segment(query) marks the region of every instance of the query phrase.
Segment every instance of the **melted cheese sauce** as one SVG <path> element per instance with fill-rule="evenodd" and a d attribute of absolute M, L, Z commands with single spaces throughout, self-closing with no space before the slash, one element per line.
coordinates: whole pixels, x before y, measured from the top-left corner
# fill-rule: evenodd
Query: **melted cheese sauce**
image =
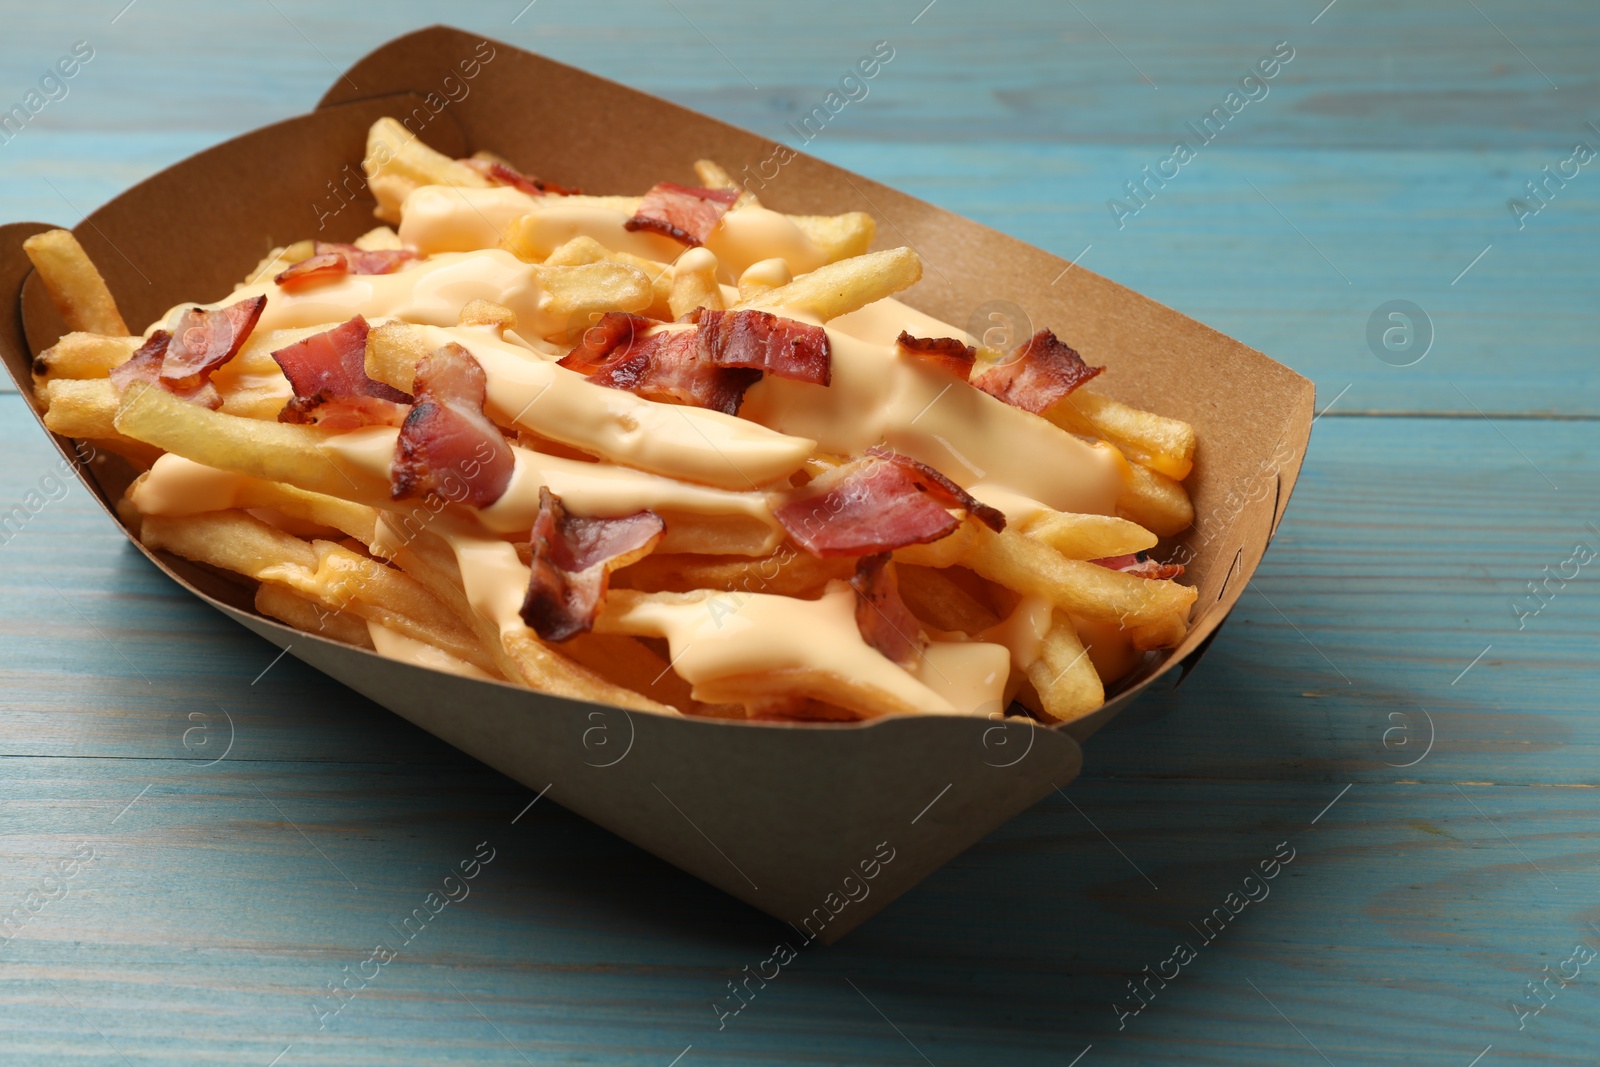
<path fill-rule="evenodd" d="M 248 476 L 203 465 L 173 453 L 166 453 L 157 458 L 151 469 L 131 486 L 130 497 L 139 512 L 151 515 L 184 516 L 235 508 L 239 491 L 251 481 Z"/>
<path fill-rule="evenodd" d="M 815 448 L 815 441 L 781 434 L 744 419 L 711 410 L 652 402 L 625 391 L 591 384 L 584 375 L 531 356 L 527 350 L 499 339 L 489 327 L 425 328 L 421 331 L 430 348 L 452 341 L 461 344 L 481 363 L 487 378 L 487 408 L 492 417 L 627 466 L 729 489 L 752 489 L 794 473 Z"/>
<path fill-rule="evenodd" d="M 880 442 L 931 466 L 982 499 L 986 485 L 1004 489 L 1014 505 L 1017 495 L 1067 512 L 1111 514 L 1123 483 L 1117 453 L 1111 445 L 1085 443 L 1043 419 L 958 382 L 946 372 L 886 345 L 861 340 L 830 326 L 827 330 L 832 350 L 832 382 L 827 387 L 767 375 L 748 390 L 739 415 L 785 433 L 813 438 L 822 450 L 850 456 Z M 797 320 L 803 317 L 789 308 L 765 309 Z"/>

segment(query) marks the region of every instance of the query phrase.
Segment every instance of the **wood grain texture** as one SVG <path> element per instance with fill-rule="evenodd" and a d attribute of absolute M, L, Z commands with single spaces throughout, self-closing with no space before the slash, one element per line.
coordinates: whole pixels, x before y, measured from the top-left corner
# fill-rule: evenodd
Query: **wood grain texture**
<path fill-rule="evenodd" d="M 220 12 L 189 0 L 120 0 L 100 11 L 34 6 L 11 13 L 0 41 L 0 104 L 20 97 L 74 40 L 91 40 L 97 57 L 0 152 L 4 217 L 71 221 L 143 176 L 223 138 L 308 108 L 342 67 L 395 32 L 441 20 L 480 30 L 780 138 L 875 40 L 892 41 L 896 59 L 806 150 L 1042 245 L 1238 336 L 1316 379 L 1325 404 L 1298 492 L 1262 569 L 1200 667 L 1177 689 L 1149 695 L 1089 745 L 1082 779 L 1013 821 L 834 948 L 808 948 L 720 1030 L 712 1004 L 793 933 L 551 805 L 481 766 L 232 626 L 174 588 L 131 552 L 81 489 L 52 490 L 54 457 L 17 396 L 0 397 L 0 521 L 32 491 L 44 502 L 0 538 L 0 916 L 49 885 L 45 875 L 82 845 L 94 855 L 14 938 L 0 942 L 0 1063 L 566 1063 L 1137 1064 L 1564 1064 L 1593 1063 L 1600 1012 L 1588 969 L 1521 1028 L 1511 1005 L 1583 942 L 1600 949 L 1595 702 L 1600 595 L 1589 567 L 1520 626 L 1512 604 L 1581 542 L 1600 548 L 1595 357 L 1595 177 L 1587 167 L 1520 231 L 1505 202 L 1600 120 L 1596 12 L 1571 2 L 1366 4 L 1168 3 L 810 5 L 398 3 L 371 10 L 289 0 Z M 1105 205 L 1280 39 L 1297 49 L 1280 79 L 1120 230 Z M 353 970 L 484 840 L 496 859 L 322 1030 L 312 998 Z M 1434 321 L 1435 348 L 1414 367 L 1390 367 L 1367 348 L 1367 318 L 1389 299 L 1414 300 Z M 1209 943 L 1194 929 L 1284 840 L 1296 858 Z M 1126 983 L 1169 958 L 1180 940 L 1197 955 L 1137 1016 Z"/>

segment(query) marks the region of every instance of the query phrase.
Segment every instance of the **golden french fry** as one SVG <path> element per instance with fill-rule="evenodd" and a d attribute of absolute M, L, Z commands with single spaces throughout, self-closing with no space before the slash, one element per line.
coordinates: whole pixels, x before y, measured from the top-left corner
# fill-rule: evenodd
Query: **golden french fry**
<path fill-rule="evenodd" d="M 911 248 L 903 247 L 857 256 L 828 264 L 796 279 L 787 285 L 763 294 L 755 303 L 762 307 L 783 307 L 792 308 L 827 320 L 843 315 L 910 287 L 921 279 L 922 267 L 920 257 Z"/>
<path fill-rule="evenodd" d="M 622 635 L 589 633 L 573 637 L 561 645 L 561 652 L 578 664 L 629 689 L 685 714 L 702 714 L 701 704 L 693 698 L 689 684 L 671 670 L 668 661 L 638 639 Z"/>
<path fill-rule="evenodd" d="M 977 520 L 967 518 L 950 535 L 930 543 L 910 545 L 894 550 L 893 556 L 897 563 L 903 563 L 932 568 L 945 568 L 963 563 L 967 554 L 972 548 L 976 534 Z"/>
<path fill-rule="evenodd" d="M 682 321 L 690 313 L 699 308 L 720 311 L 726 308 L 721 286 L 717 279 L 718 264 L 715 256 L 707 250 L 700 248 L 686 251 L 674 265 L 672 287 L 669 296 L 669 309 L 674 320 Z"/>
<path fill-rule="evenodd" d="M 875 221 L 871 215 L 859 211 L 831 216 L 787 216 L 815 245 L 822 249 L 829 263 L 867 254 L 875 235 Z"/>
<path fill-rule="evenodd" d="M 309 595 L 340 610 L 354 614 L 439 649 L 456 658 L 497 676 L 498 666 L 473 631 L 412 576 L 326 540 L 312 543 L 317 562 L 314 571 L 278 579 L 304 595 Z"/>
<path fill-rule="evenodd" d="M 1022 594 L 1042 596 L 1059 609 L 1094 619 L 1118 621 L 1127 627 L 1157 620 L 1164 616 L 1188 610 L 1198 594 L 1195 589 L 1171 581 L 1139 578 L 1089 562 L 1069 559 L 1049 547 L 1013 530 L 996 533 L 976 522 L 967 523 L 973 530 L 973 542 L 961 561 L 975 572 Z"/>
<path fill-rule="evenodd" d="M 1040 514 L 1020 525 L 1021 532 L 1072 559 L 1090 560 L 1135 553 L 1153 548 L 1158 542 L 1157 536 L 1133 522 L 1117 517 L 1048 511 Z"/>
<path fill-rule="evenodd" d="M 949 569 L 926 567 L 897 562 L 900 595 L 915 616 L 936 629 L 976 634 L 999 623 L 1001 618 L 987 605 L 981 602 L 953 578 Z"/>
<path fill-rule="evenodd" d="M 1193 524 L 1194 508 L 1181 482 L 1139 464 L 1129 464 L 1124 488 L 1116 503 L 1117 513 L 1162 537 L 1174 536 Z"/>
<path fill-rule="evenodd" d="M 850 578 L 857 565 L 853 559 L 821 559 L 786 545 L 776 553 L 762 558 L 712 555 L 675 554 L 658 551 L 612 574 L 612 587 L 665 592 L 688 592 L 702 589 L 759 593 L 810 598 L 817 596 L 829 580 Z"/>
<path fill-rule="evenodd" d="M 1161 617 L 1153 621 L 1129 627 L 1129 634 L 1133 646 L 1136 650 L 1143 651 L 1174 647 L 1181 643 L 1188 631 L 1187 610 Z"/>
<path fill-rule="evenodd" d="M 373 380 L 387 384 L 406 393 L 413 392 L 416 364 L 431 351 L 418 331 L 409 324 L 401 321 L 391 321 L 373 328 L 368 335 L 365 362 L 365 371 Z"/>
<path fill-rule="evenodd" d="M 741 194 L 732 207 L 737 208 L 754 205 L 759 207 L 759 202 L 753 193 L 740 187 L 730 174 L 719 164 L 711 160 L 702 159 L 695 162 L 694 167 L 698 179 L 703 187 L 714 189 L 736 189 Z"/>
<path fill-rule="evenodd" d="M 47 383 L 55 379 L 105 379 L 112 369 L 127 361 L 144 340 L 139 337 L 115 337 L 83 332 L 73 332 L 62 336 L 57 343 L 41 352 L 35 357 L 32 368 L 36 391 L 42 396 Z"/>
<path fill-rule="evenodd" d="M 261 581 L 279 581 L 289 585 L 298 576 L 314 571 L 318 559 L 310 544 L 242 511 L 225 511 L 192 516 L 144 515 L 141 527 L 141 541 L 150 549 L 164 551 Z"/>
<path fill-rule="evenodd" d="M 1058 610 L 1042 642 L 1039 659 L 1028 666 L 1025 673 L 1038 697 L 1038 707 L 1034 709 L 1046 722 L 1065 723 L 1082 717 L 1104 705 L 1104 688 L 1068 614 Z"/>
<path fill-rule="evenodd" d="M 92 441 L 95 445 L 122 456 L 137 467 L 147 468 L 160 456 L 159 449 L 120 433 L 113 424 L 119 401 L 115 386 L 106 378 L 82 379 L 57 378 L 46 385 L 44 424 L 51 432 L 74 439 Z"/>
<path fill-rule="evenodd" d="M 128 336 L 129 331 L 102 276 L 71 231 L 57 229 L 34 235 L 23 241 L 23 247 L 69 331 L 80 331 L 118 337 Z"/>
<path fill-rule="evenodd" d="M 477 171 L 430 148 L 395 119 L 386 117 L 376 121 L 369 130 L 366 155 L 363 164 L 370 188 L 378 202 L 375 216 L 388 223 L 400 223 L 400 206 L 412 190 L 423 185 L 445 185 L 474 188 L 487 188 L 492 184 Z"/>
<path fill-rule="evenodd" d="M 612 262 L 634 267 L 643 271 L 650 280 L 653 294 L 651 304 L 638 313 L 664 321 L 672 318 L 669 304 L 674 278 L 673 266 L 628 253 L 613 252 L 591 237 L 580 235 L 553 249 L 543 262 L 546 267 L 587 265 L 591 263 Z M 513 236 L 519 232 L 514 223 L 511 229 L 512 237 L 501 243 L 519 257 L 537 263 L 537 256 L 529 251 L 526 242 Z"/>
<path fill-rule="evenodd" d="M 483 299 L 474 299 L 464 306 L 458 315 L 458 324 L 462 326 L 492 326 L 502 329 L 515 329 L 518 320 L 514 312 L 503 305 Z"/>
<path fill-rule="evenodd" d="M 579 334 L 607 311 L 639 312 L 649 308 L 655 297 L 655 291 L 650 278 L 642 269 L 623 263 L 607 261 L 568 267 L 533 267 L 534 276 L 549 298 L 542 310 L 558 321 L 569 324 L 567 329 L 551 337 Z"/>
<path fill-rule="evenodd" d="M 1129 459 L 1180 482 L 1192 469 L 1196 438 L 1193 427 L 1188 423 L 1141 410 L 1085 389 L 1078 389 L 1044 412 L 1046 418 L 1070 432 L 1105 440 L 1121 449 Z"/>
<path fill-rule="evenodd" d="M 776 551 L 783 538 L 782 530 L 749 515 L 707 515 L 658 509 L 667 526 L 665 535 L 656 550 L 667 553 L 688 553 L 716 556 L 728 555 L 754 557 L 768 556 Z"/>
<path fill-rule="evenodd" d="M 611 251 L 594 238 L 579 234 L 551 251 L 543 260 L 545 266 L 577 266 L 609 261 L 612 256 Z M 510 248 L 511 251 L 520 255 L 517 248 Z"/>
<path fill-rule="evenodd" d="M 305 632 L 326 637 L 359 647 L 370 649 L 374 647 L 366 621 L 358 616 L 337 610 L 301 595 L 284 586 L 264 582 L 256 589 L 255 606 L 258 612 Z"/>

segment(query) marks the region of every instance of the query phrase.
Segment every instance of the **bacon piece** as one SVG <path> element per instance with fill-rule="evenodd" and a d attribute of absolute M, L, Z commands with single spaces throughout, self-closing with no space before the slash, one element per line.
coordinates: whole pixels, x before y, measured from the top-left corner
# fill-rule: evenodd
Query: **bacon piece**
<path fill-rule="evenodd" d="M 964 507 L 973 499 L 929 467 L 883 450 L 870 450 L 866 457 L 827 473 L 791 493 L 786 501 L 774 507 L 773 515 L 795 542 L 819 558 L 863 556 L 941 539 L 958 529 L 961 520 L 949 512 L 949 507 Z M 995 520 L 1004 526 L 1004 516 L 973 501 L 972 513 L 993 512 L 985 521 Z"/>
<path fill-rule="evenodd" d="M 277 417 L 279 422 L 318 425 L 331 430 L 346 430 L 372 425 L 402 425 L 413 397 L 366 375 L 364 357 L 369 327 L 364 317 L 358 315 L 334 329 L 314 335 L 271 353 L 296 393 Z"/>
<path fill-rule="evenodd" d="M 1056 338 L 1052 331 L 1045 329 L 1039 331 L 1015 350 L 1006 361 L 988 370 L 971 382 L 974 386 L 1013 406 L 1039 415 L 1077 388 L 1102 372 L 1104 367 L 1088 367 L 1077 352 Z"/>
<path fill-rule="evenodd" d="M 110 378 L 120 391 L 136 380 L 151 382 L 184 399 L 214 409 L 221 406 L 221 395 L 210 383 L 211 374 L 235 355 L 249 337 L 266 304 L 266 296 L 257 296 L 219 309 L 187 308 L 180 315 L 174 332 L 156 331 L 127 361 L 110 372 Z"/>
<path fill-rule="evenodd" d="M 559 365 L 586 374 L 591 374 L 602 368 L 617 349 L 630 347 L 639 335 L 660 323 L 656 320 L 624 312 L 606 312 L 596 324 L 586 329 L 576 347 L 559 361 Z"/>
<path fill-rule="evenodd" d="M 672 330 L 637 336 L 625 348 L 617 347 L 609 361 L 589 378 L 595 384 L 626 390 L 648 399 L 680 403 L 736 415 L 745 391 L 763 375 L 759 369 L 718 367 L 704 358 L 700 348 L 698 330 Z"/>
<path fill-rule="evenodd" d="M 866 455 L 890 460 L 906 468 L 916 477 L 920 488 L 948 507 L 963 509 L 996 532 L 1002 532 L 1006 525 L 1005 514 L 998 509 L 984 504 L 937 470 L 886 447 L 873 445 L 864 451 Z"/>
<path fill-rule="evenodd" d="M 511 480 L 515 456 L 497 427 L 485 414 L 486 377 L 479 363 L 460 345 L 449 342 L 418 361 L 415 378 L 416 402 L 400 429 L 391 471 L 391 498 L 398 500 L 433 492 L 451 501 L 483 509 L 500 498 Z"/>
<path fill-rule="evenodd" d="M 717 366 L 759 369 L 777 376 L 825 386 L 831 382 L 831 347 L 824 328 L 756 310 L 719 311 L 701 308 L 697 319 L 701 346 L 707 358 Z"/>
<path fill-rule="evenodd" d="M 712 189 L 683 186 L 668 182 L 657 183 L 646 193 L 634 216 L 623 224 L 628 231 L 645 230 L 658 233 L 689 246 L 701 246 L 727 211 L 738 199 L 739 191 L 735 189 Z"/>
<path fill-rule="evenodd" d="M 292 265 L 275 276 L 275 281 L 278 285 L 290 288 L 298 288 L 348 275 L 377 275 L 393 273 L 407 262 L 418 258 L 417 254 L 408 250 L 362 250 L 351 244 L 322 242 L 315 242 L 313 256 Z"/>
<path fill-rule="evenodd" d="M 611 571 L 640 559 L 653 549 L 666 530 L 662 518 L 648 510 L 617 518 L 598 518 L 570 515 L 558 496 L 541 486 L 539 511 L 532 528 L 530 584 L 521 611 L 522 618 L 543 640 L 559 642 L 591 630 L 603 604 Z"/>
<path fill-rule="evenodd" d="M 466 158 L 459 161 L 477 172 L 493 184 L 513 187 L 531 196 L 550 195 L 577 195 L 581 190 L 567 188 L 523 173 L 501 161 L 475 158 Z"/>
<path fill-rule="evenodd" d="M 902 330 L 897 339 L 897 346 L 905 354 L 945 370 L 964 381 L 968 379 L 976 358 L 976 349 L 955 338 L 917 338 Z"/>
<path fill-rule="evenodd" d="M 928 641 L 920 624 L 899 595 L 896 571 L 889 567 L 890 554 L 883 552 L 861 558 L 850 584 L 858 595 L 855 614 L 857 625 L 864 640 L 890 660 L 908 669 L 917 664 Z"/>
<path fill-rule="evenodd" d="M 1132 576 L 1155 580 L 1175 579 L 1186 571 L 1182 564 L 1158 562 L 1149 558 L 1146 552 L 1096 559 L 1091 562 Z"/>

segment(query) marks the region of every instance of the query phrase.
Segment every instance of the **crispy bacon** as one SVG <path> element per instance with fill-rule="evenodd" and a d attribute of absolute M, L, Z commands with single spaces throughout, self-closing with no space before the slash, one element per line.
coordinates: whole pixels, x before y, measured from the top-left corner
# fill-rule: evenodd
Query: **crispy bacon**
<path fill-rule="evenodd" d="M 961 520 L 950 512 L 949 507 L 964 507 L 987 523 L 1004 525 L 1004 516 L 983 505 L 926 466 L 884 450 L 870 450 L 866 457 L 827 473 L 789 494 L 788 500 L 774 507 L 773 515 L 795 542 L 812 554 L 823 558 L 863 556 L 941 539 L 958 529 Z"/>
<path fill-rule="evenodd" d="M 866 455 L 890 460 L 904 467 L 916 477 L 920 488 L 948 507 L 963 509 L 996 532 L 1003 531 L 1006 525 L 1005 514 L 998 509 L 982 503 L 943 474 L 930 466 L 919 462 L 884 446 L 873 446 L 865 450 Z"/>
<path fill-rule="evenodd" d="M 1039 414 L 1083 384 L 1102 372 L 1105 368 L 1088 366 L 1077 352 L 1056 338 L 1052 331 L 1045 329 L 1039 331 L 1015 350 L 1006 361 L 990 369 L 971 381 L 974 386 L 1013 406 Z"/>
<path fill-rule="evenodd" d="M 659 324 L 656 320 L 624 312 L 606 312 L 594 326 L 590 326 L 584 333 L 576 347 L 559 361 L 559 365 L 589 375 L 602 368 L 617 349 L 630 347 L 638 335 Z"/>
<path fill-rule="evenodd" d="M 698 320 L 700 344 L 710 362 L 721 367 L 755 368 L 785 378 L 826 386 L 831 382 L 831 347 L 824 328 L 756 310 L 719 311 L 701 308 Z"/>
<path fill-rule="evenodd" d="M 683 186 L 667 182 L 657 184 L 646 193 L 634 216 L 623 224 L 628 231 L 645 230 L 658 233 L 689 246 L 701 246 L 727 211 L 738 199 L 739 191 L 734 189 L 712 189 Z"/>
<path fill-rule="evenodd" d="M 858 595 L 855 614 L 858 627 L 864 640 L 890 660 L 908 669 L 917 663 L 928 641 L 920 624 L 899 595 L 896 572 L 889 566 L 890 553 L 882 552 L 861 558 L 850 584 Z"/>
<path fill-rule="evenodd" d="M 902 330 L 897 340 L 897 346 L 905 354 L 924 361 L 949 372 L 964 381 L 968 379 L 976 358 L 976 349 L 955 338 L 917 338 Z"/>
<path fill-rule="evenodd" d="M 275 276 L 275 281 L 278 285 L 290 288 L 298 288 L 348 275 L 377 275 L 393 273 L 407 262 L 418 258 L 417 254 L 408 250 L 362 250 L 351 244 L 323 242 L 315 242 L 313 256 L 292 265 Z"/>
<path fill-rule="evenodd" d="M 610 353 L 610 357 L 589 379 L 595 384 L 626 390 L 648 399 L 679 403 L 735 414 L 747 389 L 761 378 L 759 369 L 718 367 L 703 357 L 697 329 L 681 330 L 636 335 L 626 346 L 619 345 Z M 569 365 L 570 356 L 562 359 L 562 365 Z"/>
<path fill-rule="evenodd" d="M 398 500 L 433 492 L 451 501 L 483 509 L 498 500 L 509 484 L 514 466 L 514 454 L 497 427 L 485 414 L 486 377 L 479 363 L 460 345 L 449 342 L 418 361 L 415 379 L 416 402 L 399 430 L 391 475 L 391 498 Z"/>
<path fill-rule="evenodd" d="M 529 195 L 574 195 L 580 193 L 578 189 L 569 189 L 520 172 L 508 164 L 498 160 L 474 158 L 467 158 L 459 161 L 477 172 L 493 184 L 513 187 Z"/>
<path fill-rule="evenodd" d="M 384 383 L 373 380 L 366 374 L 364 359 L 369 326 L 364 317 L 358 315 L 336 328 L 314 335 L 271 353 L 296 393 L 277 417 L 280 422 L 316 424 L 332 430 L 345 430 L 371 425 L 401 425 L 414 398 Z"/>
<path fill-rule="evenodd" d="M 175 395 L 213 409 L 221 406 L 221 396 L 210 382 L 212 373 L 236 354 L 251 334 L 266 304 L 266 296 L 257 296 L 219 309 L 187 308 L 180 315 L 174 332 L 156 331 L 125 363 L 111 370 L 110 378 L 120 391 L 135 380 L 155 383 Z"/>
<path fill-rule="evenodd" d="M 1091 562 L 1132 576 L 1156 580 L 1174 579 L 1182 575 L 1186 570 L 1182 564 L 1158 562 L 1149 558 L 1146 552 L 1096 559 Z"/>
<path fill-rule="evenodd" d="M 590 630 L 602 607 L 611 571 L 648 555 L 665 532 L 665 523 L 657 514 L 647 510 L 616 518 L 596 518 L 571 515 L 548 487 L 540 487 L 540 507 L 532 529 L 530 583 L 521 611 L 522 618 L 543 640 L 560 642 Z"/>

